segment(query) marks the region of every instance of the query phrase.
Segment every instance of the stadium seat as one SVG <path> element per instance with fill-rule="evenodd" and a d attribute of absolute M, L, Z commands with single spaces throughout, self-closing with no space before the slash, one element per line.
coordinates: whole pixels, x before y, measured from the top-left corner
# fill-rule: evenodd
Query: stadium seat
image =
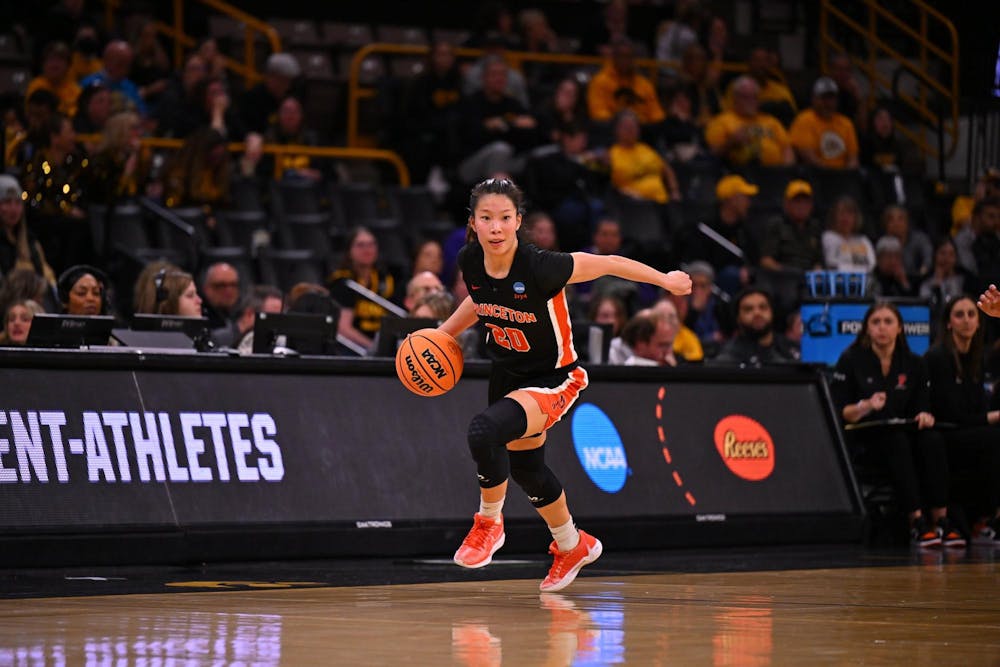
<path fill-rule="evenodd" d="M 801 168 L 794 166 L 786 166 L 768 167 L 753 165 L 748 165 L 739 170 L 740 174 L 749 182 L 757 186 L 760 190 L 753 200 L 755 205 L 780 208 L 783 202 L 785 188 L 790 181 L 801 176 Z"/>
<path fill-rule="evenodd" d="M 460 29 L 434 28 L 431 31 L 432 41 L 437 42 L 445 42 L 454 46 L 458 46 L 464 44 L 468 40 L 472 33 L 468 30 Z"/>
<path fill-rule="evenodd" d="M 429 188 L 425 186 L 389 186 L 388 191 L 390 206 L 394 217 L 399 220 L 406 234 L 415 239 L 420 237 L 431 238 L 441 241 L 455 226 L 452 221 L 442 217 L 438 212 L 433 196 Z"/>
<path fill-rule="evenodd" d="M 307 214 L 320 213 L 326 207 L 322 185 L 314 182 L 305 180 L 290 179 L 272 182 L 272 205 L 278 217 L 291 214 Z"/>
<path fill-rule="evenodd" d="M 425 46 L 429 44 L 428 36 L 424 28 L 413 26 L 383 25 L 377 25 L 375 31 L 377 41 L 386 43 Z"/>
<path fill-rule="evenodd" d="M 331 198 L 338 200 L 342 209 L 346 226 L 352 228 L 360 225 L 373 229 L 394 229 L 400 226 L 399 220 L 390 215 L 382 214 L 379 196 L 373 185 L 364 183 L 335 184 L 331 188 Z"/>
<path fill-rule="evenodd" d="M 812 167 L 805 171 L 805 178 L 813 185 L 816 215 L 822 219 L 831 206 L 838 198 L 848 195 L 855 199 L 867 219 L 871 217 L 867 213 L 871 207 L 867 196 L 865 183 L 859 170 L 823 169 Z"/>
<path fill-rule="evenodd" d="M 371 29 L 367 24 L 334 22 L 323 22 L 321 28 L 322 39 L 325 45 L 341 51 L 353 51 L 374 41 Z"/>
<path fill-rule="evenodd" d="M 297 249 L 287 250 L 273 249 L 269 248 L 261 252 L 259 259 L 261 281 L 265 284 L 275 285 L 287 293 L 296 283 L 305 282 L 320 284 L 324 283 L 325 275 L 322 259 L 312 250 L 301 250 Z"/>
<path fill-rule="evenodd" d="M 91 205 L 88 212 L 94 246 L 100 250 L 104 247 L 106 241 L 112 244 L 134 252 L 137 248 L 146 248 L 153 245 L 151 235 L 141 208 L 137 203 L 127 202 L 115 206 L 109 216 L 107 207 L 98 205 Z"/>
<path fill-rule="evenodd" d="M 316 25 L 312 20 L 296 19 L 272 18 L 267 21 L 277 32 L 283 43 L 286 47 L 316 47 L 324 45 Z"/>
<path fill-rule="evenodd" d="M 312 214 L 290 214 L 285 217 L 279 234 L 282 247 L 289 249 L 311 249 L 327 263 L 333 251 L 331 240 L 330 220 L 328 215 L 324 213 L 314 213 Z"/>
<path fill-rule="evenodd" d="M 269 222 L 267 214 L 263 211 L 219 211 L 216 216 L 216 224 L 215 233 L 220 246 L 236 246 L 243 247 L 252 255 L 258 245 L 259 233 L 268 233 Z"/>

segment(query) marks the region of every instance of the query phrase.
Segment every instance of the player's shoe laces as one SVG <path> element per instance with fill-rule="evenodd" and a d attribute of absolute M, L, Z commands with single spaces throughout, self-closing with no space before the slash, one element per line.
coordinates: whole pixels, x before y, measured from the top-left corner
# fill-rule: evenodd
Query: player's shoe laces
<path fill-rule="evenodd" d="M 963 534 L 951 524 L 947 517 L 941 517 L 937 522 L 938 531 L 941 538 L 942 545 L 946 547 L 963 548 L 968 544 Z"/>
<path fill-rule="evenodd" d="M 560 590 L 572 583 L 582 567 L 595 561 L 599 558 L 603 550 L 602 543 L 597 539 L 580 529 L 580 540 L 576 548 L 563 552 L 559 551 L 555 542 L 550 545 L 549 552 L 553 555 L 554 560 L 548 575 L 540 585 L 540 590 L 546 592 L 552 592 Z"/>
<path fill-rule="evenodd" d="M 915 546 L 922 548 L 937 547 L 941 546 L 941 534 L 937 528 L 929 523 L 922 515 L 915 520 L 911 529 L 911 543 Z"/>
<path fill-rule="evenodd" d="M 454 562 L 462 567 L 471 568 L 478 568 L 488 565 L 492 560 L 493 554 L 505 544 L 505 535 L 502 516 L 498 520 L 475 513 L 474 518 L 474 524 L 454 556 Z"/>

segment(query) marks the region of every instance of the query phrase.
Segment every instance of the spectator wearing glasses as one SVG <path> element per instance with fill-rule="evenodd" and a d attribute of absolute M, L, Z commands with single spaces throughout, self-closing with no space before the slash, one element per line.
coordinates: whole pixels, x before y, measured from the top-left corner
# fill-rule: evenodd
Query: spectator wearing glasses
<path fill-rule="evenodd" d="M 205 273 L 201 291 L 204 296 L 206 314 L 209 320 L 209 326 L 212 330 L 231 327 L 239 313 L 236 310 L 241 298 L 241 282 L 239 274 L 236 268 L 226 262 L 219 262 L 209 266 Z"/>

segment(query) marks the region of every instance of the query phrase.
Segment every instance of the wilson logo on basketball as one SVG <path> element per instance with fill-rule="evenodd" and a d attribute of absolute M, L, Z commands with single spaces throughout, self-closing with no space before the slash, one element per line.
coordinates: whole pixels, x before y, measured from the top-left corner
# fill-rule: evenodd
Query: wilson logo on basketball
<path fill-rule="evenodd" d="M 427 394 L 433 391 L 434 387 L 425 381 L 413 362 L 413 358 L 409 355 L 405 355 L 405 361 L 406 367 L 410 374 L 410 378 L 412 381 L 412 386 Z"/>
<path fill-rule="evenodd" d="M 768 431 L 758 421 L 742 415 L 730 415 L 719 421 L 714 430 L 714 441 L 718 452 L 729 469 L 739 477 L 752 481 L 759 481 L 768 477 L 773 471 L 775 463 L 774 443 Z"/>

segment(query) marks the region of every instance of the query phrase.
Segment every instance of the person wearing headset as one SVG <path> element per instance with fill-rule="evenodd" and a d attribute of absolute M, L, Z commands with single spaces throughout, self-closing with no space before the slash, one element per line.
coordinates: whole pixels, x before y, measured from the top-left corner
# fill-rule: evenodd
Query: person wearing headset
<path fill-rule="evenodd" d="M 110 302 L 108 296 L 110 283 L 106 274 L 95 267 L 81 264 L 72 266 L 60 275 L 57 282 L 57 288 L 59 301 L 65 314 L 89 316 L 110 314 Z"/>
<path fill-rule="evenodd" d="M 174 315 L 184 317 L 202 317 L 202 299 L 198 294 L 192 275 L 165 263 L 157 269 L 150 279 L 138 281 L 136 293 L 136 313 Z"/>

